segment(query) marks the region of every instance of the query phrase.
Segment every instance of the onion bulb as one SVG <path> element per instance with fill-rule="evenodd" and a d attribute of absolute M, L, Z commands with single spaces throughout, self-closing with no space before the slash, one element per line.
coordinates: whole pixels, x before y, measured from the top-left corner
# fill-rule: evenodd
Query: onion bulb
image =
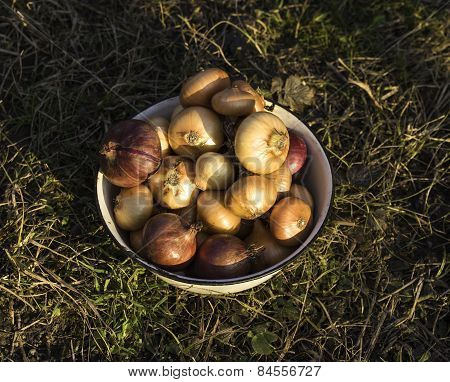
<path fill-rule="evenodd" d="M 290 145 L 288 155 L 286 161 L 291 172 L 291 174 L 294 174 L 301 170 L 307 158 L 307 147 L 305 141 L 295 132 L 289 129 L 289 133 Z"/>
<path fill-rule="evenodd" d="M 125 189 L 122 189 L 115 199 L 114 213 L 116 224 L 122 229 L 128 231 L 134 231 L 142 228 L 145 223 L 151 215 L 152 212 L 153 202 L 152 194 L 146 185 L 140 185 L 135 187 Z"/>
<path fill-rule="evenodd" d="M 214 94 L 226 88 L 230 87 L 230 78 L 226 72 L 217 68 L 211 68 L 204 71 L 200 72 L 189 78 L 186 81 L 183 85 L 180 94 L 180 102 L 184 107 L 193 106 L 210 106 L 210 101 Z"/>
<path fill-rule="evenodd" d="M 179 155 L 187 156 L 192 158 L 196 158 L 205 152 L 218 152 L 224 141 L 224 135 L 221 121 L 215 112 L 203 107 L 197 106 L 187 108 L 180 112 L 170 123 L 168 132 L 170 147 Z"/>
<path fill-rule="evenodd" d="M 217 153 L 209 152 L 203 154 L 197 159 L 195 169 L 195 183 L 200 190 L 223 190 L 228 188 L 232 183 L 234 179 L 234 168 L 230 159 L 223 155 Z"/>
<path fill-rule="evenodd" d="M 234 80 L 232 84 L 233 89 L 234 88 L 238 88 L 239 90 L 247 92 L 251 94 L 255 97 L 256 101 L 254 110 L 251 112 L 255 112 L 264 111 L 265 101 L 264 102 L 264 97 L 255 90 L 250 84 L 245 81 L 241 80 Z"/>
<path fill-rule="evenodd" d="M 194 270 L 197 276 L 208 279 L 225 279 L 243 276 L 250 273 L 252 256 L 255 252 L 247 249 L 243 241 L 233 235 L 223 234 L 218 234 L 212 236 L 205 240 L 199 249 L 194 262 Z"/>
<path fill-rule="evenodd" d="M 278 193 L 279 192 L 288 192 L 290 189 L 292 182 L 292 175 L 289 169 L 289 168 L 285 162 L 279 169 L 272 173 L 265 176 L 269 179 L 276 185 Z"/>
<path fill-rule="evenodd" d="M 215 94 L 212 98 L 211 104 L 213 109 L 218 113 L 227 116 L 235 117 L 248 115 L 260 108 L 256 106 L 256 102 L 261 102 L 260 97 L 256 98 L 253 94 L 243 91 L 236 87 L 225 89 Z"/>
<path fill-rule="evenodd" d="M 164 158 L 161 166 L 157 173 L 153 174 L 149 179 L 150 188 L 155 198 L 163 207 L 171 209 L 176 209 L 185 207 L 189 205 L 194 201 L 198 191 L 194 182 L 195 175 L 194 168 L 194 164 L 190 159 L 177 156 L 169 156 Z"/>
<path fill-rule="evenodd" d="M 135 231 L 131 231 L 130 234 L 130 247 L 135 251 L 133 252 L 138 253 L 142 250 L 143 246 L 143 230 L 142 228 L 140 229 Z"/>
<path fill-rule="evenodd" d="M 161 147 L 159 138 L 155 128 L 149 124 L 138 120 L 126 120 L 117 123 L 109 129 L 102 143 L 102 147 L 100 151 L 100 168 L 102 172 L 111 183 L 119 187 L 128 188 L 136 186 L 145 181 L 149 175 L 155 172 L 159 167 L 161 160 Z"/>
<path fill-rule="evenodd" d="M 309 232 L 311 227 L 313 218 L 310 206 L 302 200 L 294 197 L 287 197 L 277 202 L 273 209 L 270 216 L 270 229 L 274 237 L 284 246 L 294 246 L 299 245 Z"/>
<path fill-rule="evenodd" d="M 292 185 L 289 191 L 288 196 L 290 196 L 298 198 L 302 200 L 308 204 L 310 206 L 311 210 L 314 210 L 314 200 L 311 194 L 308 189 L 304 186 L 296 184 L 292 184 Z"/>
<path fill-rule="evenodd" d="M 225 199 L 225 205 L 236 215 L 244 219 L 252 220 L 260 216 L 270 209 L 276 201 L 277 195 L 277 189 L 275 184 L 264 176 L 252 175 L 238 179 L 227 191 Z"/>
<path fill-rule="evenodd" d="M 177 114 L 178 115 L 183 109 L 184 111 L 184 107 L 180 104 L 178 105 L 174 108 L 172 112 L 171 117 L 170 119 L 173 120 Z"/>
<path fill-rule="evenodd" d="M 170 213 L 163 213 L 150 218 L 144 227 L 143 238 L 145 246 L 141 253 L 152 262 L 164 268 L 171 270 L 180 270 L 188 266 L 196 251 L 196 236 L 198 229 L 196 226 L 187 227 L 183 225 L 181 219 L 178 215 Z"/>
<path fill-rule="evenodd" d="M 169 122 L 166 118 L 159 116 L 153 116 L 148 119 L 148 121 L 151 125 L 155 126 L 161 145 L 161 152 L 162 158 L 170 154 L 171 150 L 168 139 L 168 132 Z"/>
<path fill-rule="evenodd" d="M 272 235 L 270 231 L 266 229 L 263 222 L 259 219 L 255 220 L 252 233 L 245 239 L 245 243 L 250 246 L 261 247 L 263 248 L 259 256 L 255 257 L 255 262 L 251 265 L 254 272 L 260 271 L 278 263 L 290 254 L 292 252 L 289 248 L 281 246 Z"/>
<path fill-rule="evenodd" d="M 279 169 L 286 159 L 289 148 L 289 137 L 287 129 L 283 122 L 278 117 L 271 113 L 267 112 L 257 112 L 251 114 L 241 122 L 237 130 L 235 138 L 235 152 L 241 164 L 249 171 L 258 174 L 269 174 Z"/>
<path fill-rule="evenodd" d="M 205 231 L 212 233 L 220 233 L 235 234 L 239 231 L 241 218 L 232 213 L 230 209 L 226 208 L 224 204 L 224 199 L 225 193 L 217 191 L 206 191 L 201 192 L 197 200 L 197 213 L 200 220 L 203 224 Z"/>

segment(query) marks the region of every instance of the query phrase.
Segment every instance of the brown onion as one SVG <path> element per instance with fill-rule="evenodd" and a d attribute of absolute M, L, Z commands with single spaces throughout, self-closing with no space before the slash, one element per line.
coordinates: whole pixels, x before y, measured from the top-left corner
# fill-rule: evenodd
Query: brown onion
<path fill-rule="evenodd" d="M 200 248 L 204 241 L 210 237 L 210 235 L 205 232 L 201 231 L 197 233 L 196 240 L 197 248 Z"/>
<path fill-rule="evenodd" d="M 224 155 L 212 152 L 208 152 L 201 155 L 196 161 L 195 174 L 195 183 L 200 190 L 223 190 L 228 188 L 233 183 L 234 177 L 234 166 L 230 159 Z"/>
<path fill-rule="evenodd" d="M 290 143 L 288 155 L 286 159 L 287 164 L 291 173 L 294 174 L 301 170 L 307 158 L 307 147 L 305 142 L 302 137 L 300 137 L 297 133 L 292 130 L 289 130 L 289 135 Z"/>
<path fill-rule="evenodd" d="M 227 116 L 236 117 L 248 115 L 256 110 L 256 104 L 257 100 L 253 94 L 243 91 L 236 87 L 234 88 L 227 88 L 215 94 L 212 98 L 212 108 L 219 114 Z"/>
<path fill-rule="evenodd" d="M 162 157 L 168 156 L 170 154 L 171 150 L 168 139 L 168 132 L 169 122 L 166 118 L 159 116 L 153 116 L 148 119 L 148 121 L 151 125 L 155 126 L 161 145 L 161 153 Z"/>
<path fill-rule="evenodd" d="M 289 137 L 287 129 L 283 122 L 275 115 L 269 112 L 264 111 L 251 114 L 242 121 L 237 129 L 234 141 L 236 155 L 243 166 L 249 171 L 258 174 L 269 174 L 279 169 L 285 161 L 289 150 Z"/>
<path fill-rule="evenodd" d="M 171 270 L 180 270 L 188 266 L 196 252 L 196 235 L 198 231 L 198 227 L 194 226 L 188 227 L 184 226 L 179 216 L 171 213 L 162 213 L 149 219 L 144 228 L 143 238 L 145 246 L 141 253 L 154 263 L 163 268 Z"/>
<path fill-rule="evenodd" d="M 245 81 L 241 80 L 235 80 L 232 84 L 233 89 L 234 88 L 238 88 L 239 90 L 247 92 L 253 95 L 256 100 L 255 106 L 253 111 L 251 112 L 255 112 L 264 111 L 265 101 L 264 102 L 264 97 L 255 90 L 250 84 Z"/>
<path fill-rule="evenodd" d="M 152 194 L 148 187 L 144 185 L 140 185 L 135 187 L 122 189 L 115 199 L 114 214 L 116 224 L 122 229 L 128 231 L 134 231 L 142 228 L 145 223 L 151 215 L 153 206 L 153 201 Z"/>
<path fill-rule="evenodd" d="M 177 209 L 170 210 L 170 212 L 177 214 L 181 219 L 184 224 L 189 225 L 195 224 L 197 221 L 197 206 L 195 202 L 193 202 L 193 203 L 185 207 Z"/>
<path fill-rule="evenodd" d="M 130 247 L 135 251 L 133 252 L 138 253 L 142 250 L 143 246 L 143 228 L 140 229 L 135 231 L 130 232 Z"/>
<path fill-rule="evenodd" d="M 279 243 L 285 246 L 294 246 L 299 245 L 302 241 L 309 233 L 313 220 L 312 211 L 309 205 L 302 200 L 294 197 L 287 197 L 277 202 L 272 211 L 270 217 L 270 230 Z"/>
<path fill-rule="evenodd" d="M 197 200 L 197 208 L 198 216 L 206 231 L 212 233 L 220 233 L 235 234 L 239 231 L 241 218 L 232 213 L 229 209 L 225 207 L 224 202 L 225 193 L 217 191 L 206 191 L 201 192 Z"/>
<path fill-rule="evenodd" d="M 236 215 L 244 219 L 252 220 L 255 219 L 263 214 L 271 208 L 275 202 L 277 197 L 277 189 L 275 184 L 264 176 L 252 175 L 238 179 L 227 191 L 225 199 L 225 205 Z"/>
<path fill-rule="evenodd" d="M 279 169 L 272 173 L 265 176 L 272 181 L 276 185 L 278 193 L 279 192 L 288 192 L 290 189 L 292 182 L 292 175 L 286 163 L 286 161 Z"/>
<path fill-rule="evenodd" d="M 288 196 L 292 196 L 300 199 L 307 203 L 310 206 L 311 210 L 314 210 L 314 200 L 311 194 L 308 189 L 304 186 L 297 184 L 292 184 L 292 185 L 289 191 Z"/>
<path fill-rule="evenodd" d="M 184 107 L 193 106 L 209 106 L 212 97 L 216 93 L 230 86 L 230 78 L 226 72 L 217 68 L 211 68 L 204 71 L 200 72 L 189 78 L 187 80 L 183 85 L 180 94 L 180 102 Z"/>
<path fill-rule="evenodd" d="M 281 246 L 272 235 L 270 231 L 266 229 L 263 222 L 259 219 L 255 220 L 252 233 L 245 239 L 245 244 L 263 248 L 261 254 L 255 258 L 255 260 L 252 266 L 252 271 L 258 272 L 278 263 L 289 255 L 292 252 L 289 248 Z"/>
<path fill-rule="evenodd" d="M 154 127 L 142 121 L 136 120 L 126 120 L 117 123 L 109 129 L 103 141 L 100 153 L 100 168 L 102 172 L 111 183 L 119 187 L 128 188 L 136 186 L 145 181 L 149 175 L 155 172 L 159 167 L 161 160 L 161 149 L 159 137 Z"/>
<path fill-rule="evenodd" d="M 204 107 L 196 106 L 187 108 L 182 111 L 171 121 L 168 132 L 170 147 L 179 155 L 183 155 L 192 158 L 196 158 L 206 152 L 217 152 L 221 147 L 224 141 L 224 136 L 222 123 L 216 113 Z"/>
<path fill-rule="evenodd" d="M 164 158 L 161 166 L 157 173 L 153 174 L 149 179 L 150 188 L 156 200 L 164 207 L 172 209 L 176 209 L 186 207 L 193 203 L 198 192 L 194 182 L 195 177 L 194 164 L 190 159 L 178 156 L 169 156 Z"/>
<path fill-rule="evenodd" d="M 198 277 L 209 279 L 225 279 L 243 276 L 249 273 L 251 268 L 252 250 L 247 249 L 243 241 L 234 236 L 226 234 L 218 234 L 210 237 L 204 241 L 197 254 L 193 265 L 195 272 Z"/>

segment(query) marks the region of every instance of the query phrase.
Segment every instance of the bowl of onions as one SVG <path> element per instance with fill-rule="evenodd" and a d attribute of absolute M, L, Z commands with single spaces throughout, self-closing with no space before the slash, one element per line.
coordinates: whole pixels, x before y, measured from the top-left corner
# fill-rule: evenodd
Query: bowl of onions
<path fill-rule="evenodd" d="M 116 123 L 107 132 L 99 149 L 100 167 L 97 178 L 97 201 L 104 224 L 119 248 L 135 260 L 168 283 L 194 293 L 207 294 L 226 294 L 247 290 L 270 279 L 302 254 L 318 236 L 327 219 L 333 196 L 333 182 L 330 164 L 322 145 L 310 129 L 291 112 L 269 100 L 265 100 L 251 85 L 242 80 L 232 81 L 226 71 L 212 67 L 185 80 L 179 96 L 154 104 L 131 119 Z"/>

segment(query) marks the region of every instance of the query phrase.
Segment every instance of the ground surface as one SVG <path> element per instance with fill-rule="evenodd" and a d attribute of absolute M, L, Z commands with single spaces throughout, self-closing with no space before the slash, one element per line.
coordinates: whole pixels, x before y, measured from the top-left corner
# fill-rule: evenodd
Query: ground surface
<path fill-rule="evenodd" d="M 0 360 L 448 360 L 449 340 L 449 291 L 445 225 L 448 220 L 448 125 L 449 6 L 444 1 L 226 1 L 221 4 L 166 1 L 0 1 Z M 331 219 L 319 239 L 299 260 L 271 281 L 249 292 L 221 298 L 203 298 L 171 288 L 120 253 L 101 224 L 95 201 L 94 183 L 98 166 L 96 157 L 100 140 L 112 121 L 128 117 L 157 101 L 177 94 L 184 77 L 214 64 L 242 76 L 269 96 L 291 105 L 324 143 L 335 170 L 336 191 Z"/>

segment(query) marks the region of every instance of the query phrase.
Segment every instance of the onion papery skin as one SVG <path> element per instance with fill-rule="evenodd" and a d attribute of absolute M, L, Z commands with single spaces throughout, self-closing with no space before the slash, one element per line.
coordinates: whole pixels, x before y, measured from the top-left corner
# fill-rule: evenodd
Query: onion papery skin
<path fill-rule="evenodd" d="M 277 202 L 272 211 L 270 217 L 270 230 L 279 243 L 284 246 L 299 246 L 309 233 L 312 226 L 313 220 L 312 210 L 309 205 L 302 200 L 294 197 L 287 197 Z"/>
<path fill-rule="evenodd" d="M 123 188 L 117 196 L 115 200 L 114 211 L 114 215 L 117 226 L 126 231 L 134 231 L 142 228 L 152 213 L 153 205 L 153 200 L 152 193 L 146 185 L 140 185 L 130 188 Z"/>
<path fill-rule="evenodd" d="M 222 115 L 234 117 L 244 116 L 248 115 L 256 110 L 256 104 L 257 100 L 253 94 L 246 92 L 242 91 L 237 88 L 229 88 L 223 90 L 220 92 L 215 94 L 212 99 L 212 108 L 218 113 Z"/>
<path fill-rule="evenodd" d="M 102 143 L 100 154 L 100 167 L 101 171 L 110 182 L 115 185 L 124 188 L 128 188 L 136 186 L 145 181 L 149 175 L 153 173 L 159 168 L 161 161 L 161 144 L 156 129 L 148 123 L 137 120 L 127 120 L 119 122 L 109 129 Z"/>
<path fill-rule="evenodd" d="M 251 270 L 250 254 L 243 241 L 234 236 L 225 234 L 218 234 L 210 237 L 203 242 L 197 254 L 193 265 L 195 274 L 199 277 L 207 279 L 225 279 L 243 276 L 247 275 Z"/>
<path fill-rule="evenodd" d="M 255 90 L 250 84 L 245 81 L 241 80 L 237 80 L 232 82 L 232 87 L 234 88 L 238 88 L 239 90 L 247 92 L 253 95 L 256 100 L 254 107 L 254 110 L 251 111 L 254 112 L 264 111 L 265 104 L 264 97 Z"/>
<path fill-rule="evenodd" d="M 305 142 L 302 137 L 300 137 L 297 133 L 292 130 L 289 130 L 289 134 L 290 144 L 288 155 L 286 161 L 287 164 L 291 173 L 294 174 L 300 171 L 303 167 L 306 161 L 307 157 L 307 147 Z"/>
<path fill-rule="evenodd" d="M 149 124 L 153 125 L 156 129 L 158 136 L 160 140 L 161 148 L 161 157 L 165 157 L 171 154 L 171 148 L 169 144 L 168 136 L 168 132 L 169 122 L 166 118 L 159 116 L 153 116 L 148 119 Z"/>
<path fill-rule="evenodd" d="M 197 211 L 199 220 L 202 222 L 204 231 L 211 233 L 218 233 L 235 234 L 239 231 L 240 227 L 241 218 L 235 215 L 232 211 L 225 207 L 224 203 L 225 193 L 217 191 L 206 191 L 201 192 L 197 200 Z"/>
<path fill-rule="evenodd" d="M 261 271 L 278 263 L 288 256 L 292 252 L 291 249 L 280 245 L 272 235 L 270 230 L 266 229 L 263 222 L 258 218 L 254 223 L 253 230 L 249 236 L 244 240 L 248 247 L 251 245 L 258 247 L 262 247 L 262 251 L 252 264 L 252 268 L 253 272 Z"/>
<path fill-rule="evenodd" d="M 285 161 L 289 150 L 289 137 L 287 129 L 283 122 L 275 115 L 269 112 L 264 111 L 251 114 L 242 121 L 237 129 L 234 142 L 234 146 L 236 154 L 242 166 L 252 173 L 261 174 L 269 174 L 279 169 Z"/>
<path fill-rule="evenodd" d="M 287 192 L 290 190 L 292 182 L 292 175 L 289 169 L 287 163 L 286 165 L 286 161 L 279 169 L 272 173 L 265 176 L 272 181 L 276 185 L 278 193 L 279 192 Z"/>
<path fill-rule="evenodd" d="M 195 159 L 205 152 L 216 152 L 220 150 L 224 142 L 223 124 L 215 112 L 204 107 L 194 106 L 185 109 L 178 114 L 171 122 L 169 126 L 168 136 L 170 145 L 175 153 Z"/>
<path fill-rule="evenodd" d="M 183 85 L 180 94 L 180 102 L 184 107 L 193 106 L 204 106 L 209 107 L 212 96 L 222 90 L 229 87 L 231 83 L 228 74 L 223 70 L 216 68 L 210 68 L 201 72 L 200 72 L 189 78 L 186 81 Z"/>
<path fill-rule="evenodd" d="M 275 203 L 277 196 L 277 189 L 275 184 L 270 180 L 263 176 L 251 175 L 238 179 L 228 190 L 225 199 L 225 205 L 236 215 L 244 219 L 251 220 L 255 219 L 269 210 Z"/>
<path fill-rule="evenodd" d="M 153 263 L 165 269 L 176 271 L 186 268 L 192 260 L 196 251 L 196 241 L 197 227 L 187 227 L 182 223 L 181 219 L 178 215 L 170 213 L 162 213 L 149 219 L 144 228 L 143 238 L 145 246 L 141 253 Z"/>
<path fill-rule="evenodd" d="M 209 152 L 201 155 L 196 161 L 195 178 L 195 183 L 198 188 L 204 191 L 207 190 L 225 190 L 233 183 L 234 177 L 234 166 L 230 159 L 224 155 L 217 153 Z"/>
<path fill-rule="evenodd" d="M 187 158 L 178 156 L 169 156 L 164 158 L 161 166 L 157 173 L 153 174 L 149 179 L 149 186 L 155 198 L 162 207 L 172 209 L 176 209 L 186 207 L 194 203 L 196 197 L 198 192 L 194 182 L 195 178 L 195 170 L 193 161 Z"/>

